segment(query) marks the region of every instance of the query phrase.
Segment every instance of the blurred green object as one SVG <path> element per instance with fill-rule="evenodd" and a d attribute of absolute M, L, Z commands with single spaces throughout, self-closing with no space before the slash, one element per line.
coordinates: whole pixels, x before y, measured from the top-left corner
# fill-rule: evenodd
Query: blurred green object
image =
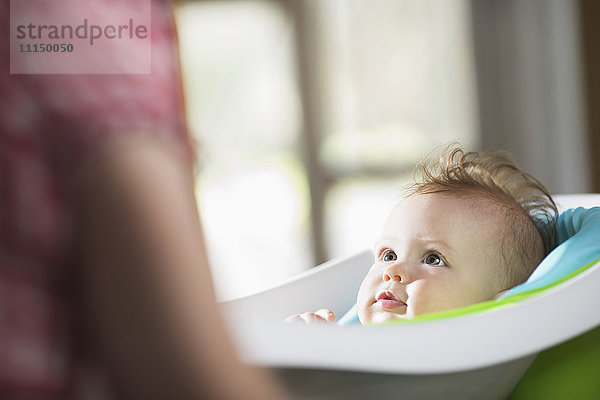
<path fill-rule="evenodd" d="M 576 338 L 542 352 L 538 356 L 508 399 L 512 400 L 564 400 L 568 399 L 587 400 L 595 400 L 600 399 L 600 326 Z"/>

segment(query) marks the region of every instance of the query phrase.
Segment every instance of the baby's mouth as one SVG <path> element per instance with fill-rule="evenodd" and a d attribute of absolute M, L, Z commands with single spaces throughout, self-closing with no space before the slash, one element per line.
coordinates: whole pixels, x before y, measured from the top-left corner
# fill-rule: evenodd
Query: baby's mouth
<path fill-rule="evenodd" d="M 380 305 L 383 309 L 390 310 L 394 310 L 406 307 L 407 305 L 406 303 L 400 300 L 390 291 L 386 290 L 379 293 L 376 297 L 376 303 Z"/>

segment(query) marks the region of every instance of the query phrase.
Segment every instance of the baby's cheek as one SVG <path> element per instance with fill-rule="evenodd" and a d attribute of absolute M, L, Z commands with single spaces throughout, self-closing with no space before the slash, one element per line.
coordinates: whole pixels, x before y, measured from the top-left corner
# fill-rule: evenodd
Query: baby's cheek
<path fill-rule="evenodd" d="M 373 280 L 373 276 L 369 273 L 363 280 L 359 289 L 357 296 L 357 303 L 367 303 L 368 299 L 374 296 L 374 292 L 376 288 L 376 284 Z"/>
<path fill-rule="evenodd" d="M 370 323 L 372 320 L 372 310 L 363 303 L 357 301 L 357 314 L 359 319 L 362 325 L 363 324 Z"/>
<path fill-rule="evenodd" d="M 359 318 L 362 323 L 366 323 L 371 321 L 372 317 L 372 312 L 371 308 L 373 296 L 371 286 L 367 280 L 365 279 L 359 290 L 356 303 L 357 313 Z"/>
<path fill-rule="evenodd" d="M 413 312 L 415 316 L 420 315 L 450 310 L 459 308 L 479 302 L 477 296 L 467 287 L 462 286 L 458 283 L 453 284 L 437 282 L 429 282 L 416 287 L 412 295 L 413 299 Z"/>
<path fill-rule="evenodd" d="M 429 282 L 423 281 L 418 281 L 411 285 L 407 288 L 408 300 L 408 308 L 407 312 L 411 317 L 444 310 L 448 307 L 448 302 L 452 301 L 443 286 L 439 287 Z"/>
<path fill-rule="evenodd" d="M 371 320 L 371 319 L 370 315 L 367 315 L 366 311 L 363 309 L 358 309 L 357 312 L 360 323 L 364 325 L 365 324 L 370 322 Z"/>
<path fill-rule="evenodd" d="M 362 322 L 362 318 L 365 313 L 366 313 L 367 309 L 367 304 L 364 293 L 362 287 L 361 288 L 358 294 L 356 303 L 357 313 Z"/>

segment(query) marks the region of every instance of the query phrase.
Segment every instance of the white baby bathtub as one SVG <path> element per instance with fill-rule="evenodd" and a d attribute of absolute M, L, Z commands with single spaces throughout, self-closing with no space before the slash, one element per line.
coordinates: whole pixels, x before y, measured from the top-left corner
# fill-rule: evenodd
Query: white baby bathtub
<path fill-rule="evenodd" d="M 372 261 L 371 251 L 365 251 L 350 257 L 333 260 L 307 271 L 276 287 L 257 294 L 223 303 L 232 333 L 241 355 L 248 363 L 276 369 L 296 399 L 369 399 L 373 398 L 400 399 L 506 399 L 539 352 L 582 334 L 600 325 L 598 306 L 600 299 L 600 262 L 564 283 L 517 303 L 478 313 L 403 325 L 374 327 L 288 324 L 282 322 L 288 315 L 328 307 L 341 317 L 354 303 L 358 288 Z M 578 206 L 589 207 L 600 205 L 600 195 L 562 195 L 556 197 L 560 210 Z"/>

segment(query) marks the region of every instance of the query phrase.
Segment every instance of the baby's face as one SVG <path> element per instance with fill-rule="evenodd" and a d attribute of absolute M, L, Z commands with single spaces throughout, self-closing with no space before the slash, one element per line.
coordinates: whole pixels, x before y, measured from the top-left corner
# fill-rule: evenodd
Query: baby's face
<path fill-rule="evenodd" d="M 498 213 L 487 211 L 485 207 L 476 207 L 470 202 L 443 194 L 435 193 L 414 195 L 401 201 L 391 212 L 385 223 L 382 233 L 374 248 L 375 261 L 360 287 L 357 302 L 359 317 L 362 323 L 376 323 L 399 318 L 405 319 L 428 313 L 442 311 L 492 299 L 505 288 L 500 287 L 496 276 L 502 266 L 498 230 L 501 221 Z M 491 207 L 496 207 L 486 200 L 480 200 Z"/>

